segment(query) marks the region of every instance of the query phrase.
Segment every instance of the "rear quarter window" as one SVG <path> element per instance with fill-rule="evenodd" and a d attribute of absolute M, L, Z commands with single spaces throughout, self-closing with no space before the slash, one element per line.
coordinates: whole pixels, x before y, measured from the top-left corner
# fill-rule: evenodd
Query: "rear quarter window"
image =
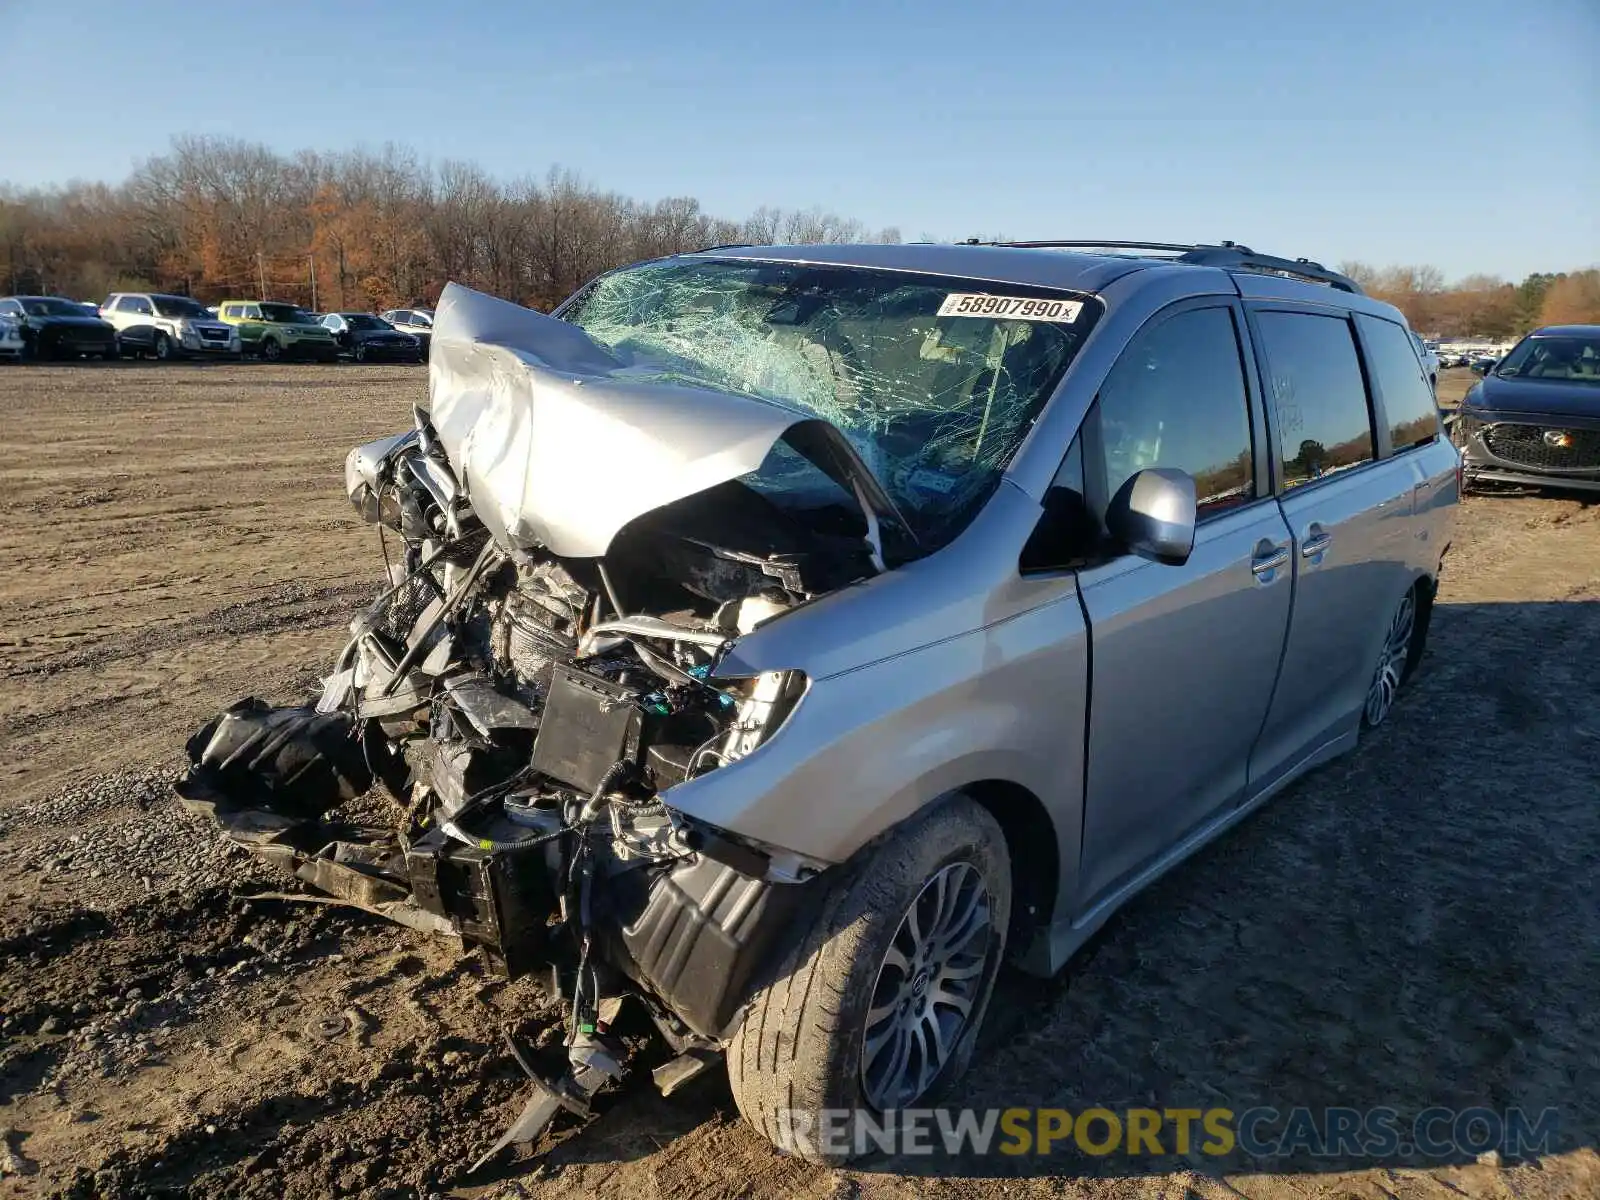
<path fill-rule="evenodd" d="M 1392 447 L 1396 453 L 1434 441 L 1439 435 L 1437 404 L 1408 331 L 1396 323 L 1362 314 L 1357 319 L 1368 353 L 1370 370 L 1382 399 Z"/>

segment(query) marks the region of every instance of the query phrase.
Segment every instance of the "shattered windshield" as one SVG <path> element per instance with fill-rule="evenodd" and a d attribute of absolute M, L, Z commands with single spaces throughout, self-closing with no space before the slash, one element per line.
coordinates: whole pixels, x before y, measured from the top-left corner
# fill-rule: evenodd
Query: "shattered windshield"
<path fill-rule="evenodd" d="M 829 420 L 843 432 L 903 513 L 923 547 L 942 545 L 959 531 L 994 486 L 1099 313 L 1095 301 L 1043 289 L 876 269 L 751 261 L 679 259 L 641 265 L 602 277 L 558 314 L 633 364 L 630 375 L 745 394 L 795 407 Z M 780 444 L 767 464 L 743 482 L 768 494 L 837 488 Z"/>

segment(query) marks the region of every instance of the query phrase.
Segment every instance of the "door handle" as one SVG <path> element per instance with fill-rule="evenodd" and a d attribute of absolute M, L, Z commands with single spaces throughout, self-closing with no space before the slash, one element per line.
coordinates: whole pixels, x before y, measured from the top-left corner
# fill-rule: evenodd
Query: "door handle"
<path fill-rule="evenodd" d="M 1290 552 L 1287 545 L 1276 545 L 1263 541 L 1257 547 L 1251 562 L 1251 570 L 1259 578 L 1267 575 L 1286 564 L 1290 559 Z"/>
<path fill-rule="evenodd" d="M 1330 534 L 1314 526 L 1301 548 L 1302 557 L 1309 559 L 1317 558 L 1327 551 L 1333 541 Z"/>

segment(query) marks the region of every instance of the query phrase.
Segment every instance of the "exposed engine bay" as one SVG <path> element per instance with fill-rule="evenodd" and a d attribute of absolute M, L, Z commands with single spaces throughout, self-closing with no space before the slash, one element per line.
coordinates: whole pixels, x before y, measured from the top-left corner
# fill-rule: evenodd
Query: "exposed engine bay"
<path fill-rule="evenodd" d="M 507 319 L 496 301 L 457 289 L 458 338 L 442 304 L 428 407 L 419 406 L 413 430 L 352 450 L 345 469 L 350 499 L 381 540 L 387 585 L 351 629 L 315 704 L 278 709 L 251 698 L 233 705 L 190 739 L 191 770 L 176 787 L 188 807 L 211 814 L 235 841 L 319 891 L 422 931 L 459 937 L 508 978 L 538 972 L 571 1007 L 567 1073 L 555 1079 L 536 1075 L 529 1107 L 490 1153 L 536 1136 L 558 1110 L 585 1111 L 590 1096 L 625 1070 L 607 1024 L 623 997 L 642 1004 L 678 1057 L 655 1073 L 666 1092 L 715 1062 L 768 947 L 822 865 L 693 820 L 671 807 L 670 789 L 756 752 L 803 699 L 808 681 L 795 669 L 728 678 L 717 670 L 738 638 L 821 595 L 881 572 L 894 511 L 830 426 L 743 398 L 691 393 L 691 401 L 734 411 L 703 472 L 681 455 L 683 481 L 649 493 L 646 510 L 570 508 L 564 525 L 512 480 L 483 432 L 495 414 L 577 394 L 591 417 L 630 398 L 523 349 L 517 367 L 528 388 L 506 400 L 505 388 L 504 337 L 487 349 L 472 320 Z M 821 505 L 785 506 L 733 474 L 765 461 L 826 476 L 836 496 Z M 338 810 L 377 785 L 395 801 L 393 827 L 354 826 Z M 611 484 L 603 444 L 581 468 L 602 490 Z M 537 323 L 520 345 L 571 338 Z M 584 512 L 605 510 L 607 525 L 584 524 Z M 603 553 L 557 554 L 553 544 Z M 477 441 L 451 444 L 451 427 Z"/>

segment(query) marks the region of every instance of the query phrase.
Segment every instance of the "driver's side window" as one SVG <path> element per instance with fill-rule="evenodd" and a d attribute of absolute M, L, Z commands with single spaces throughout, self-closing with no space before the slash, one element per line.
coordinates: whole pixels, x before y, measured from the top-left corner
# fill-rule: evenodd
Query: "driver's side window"
<path fill-rule="evenodd" d="M 1179 468 L 1195 478 L 1199 520 L 1248 502 L 1256 496 L 1248 399 L 1235 318 L 1227 306 L 1186 310 L 1141 331 L 1114 365 L 1097 398 L 1105 498 L 1111 498 L 1128 478 L 1149 467 Z"/>

